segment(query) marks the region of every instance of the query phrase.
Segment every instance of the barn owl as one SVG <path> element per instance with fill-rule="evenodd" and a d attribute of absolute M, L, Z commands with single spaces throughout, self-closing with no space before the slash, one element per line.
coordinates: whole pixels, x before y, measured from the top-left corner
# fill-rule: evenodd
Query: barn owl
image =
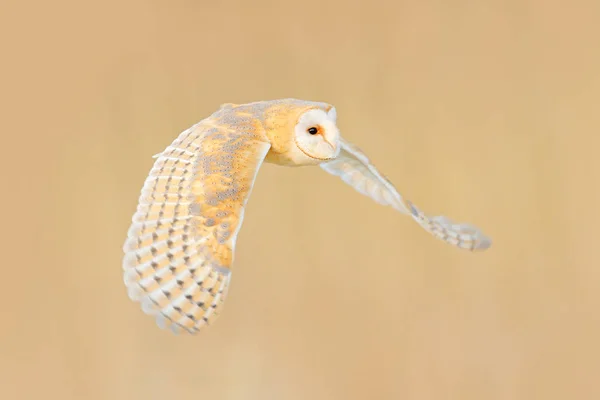
<path fill-rule="evenodd" d="M 154 156 L 155 162 L 143 186 L 124 247 L 124 282 L 130 298 L 140 303 L 143 311 L 153 317 L 160 328 L 194 334 L 213 322 L 221 312 L 229 288 L 236 241 L 244 216 L 244 211 L 259 169 L 263 162 L 286 166 L 319 166 L 328 173 L 339 177 L 359 192 L 410 217 L 429 233 L 456 247 L 473 251 L 487 249 L 492 242 L 475 227 L 464 224 L 457 224 L 444 217 L 430 217 L 398 193 L 390 181 L 380 173 L 361 150 L 341 137 L 336 124 L 336 110 L 331 104 L 291 99 L 240 104 L 224 104 L 213 114 L 184 131 L 162 152 Z"/>

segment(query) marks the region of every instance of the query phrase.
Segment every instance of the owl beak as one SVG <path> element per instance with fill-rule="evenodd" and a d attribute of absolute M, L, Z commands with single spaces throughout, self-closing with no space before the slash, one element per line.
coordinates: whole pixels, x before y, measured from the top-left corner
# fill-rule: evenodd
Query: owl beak
<path fill-rule="evenodd" d="M 323 140 L 331 147 L 334 152 L 337 151 L 336 146 L 335 146 L 330 142 L 329 142 L 325 136 L 323 136 Z"/>

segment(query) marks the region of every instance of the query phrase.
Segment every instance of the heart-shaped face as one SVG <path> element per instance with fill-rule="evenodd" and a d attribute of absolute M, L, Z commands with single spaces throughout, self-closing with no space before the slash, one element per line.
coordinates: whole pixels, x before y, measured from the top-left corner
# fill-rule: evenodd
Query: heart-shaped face
<path fill-rule="evenodd" d="M 335 108 L 331 108 L 327 113 L 324 109 L 315 108 L 307 111 L 301 114 L 294 129 L 294 141 L 299 150 L 307 157 L 316 161 L 325 161 L 333 159 L 339 154 L 340 149 L 339 140 L 340 134 L 336 124 L 336 113 Z"/>

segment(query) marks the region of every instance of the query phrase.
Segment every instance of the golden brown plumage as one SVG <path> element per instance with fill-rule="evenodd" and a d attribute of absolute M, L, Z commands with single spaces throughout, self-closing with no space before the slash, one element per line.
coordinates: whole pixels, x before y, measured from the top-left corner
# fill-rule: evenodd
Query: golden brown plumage
<path fill-rule="evenodd" d="M 410 202 L 402 198 L 388 180 L 376 170 L 362 151 L 341 138 L 337 129 L 335 108 L 328 104 L 289 99 L 237 105 L 226 103 L 215 113 L 183 132 L 161 153 L 155 156 L 156 160 L 145 182 L 124 248 L 124 279 L 130 298 L 141 303 L 143 311 L 156 317 L 157 324 L 177 332 L 182 330 L 193 334 L 214 320 L 222 309 L 229 285 L 237 235 L 243 221 L 244 209 L 250 195 L 256 175 L 263 161 L 288 166 L 319 165 L 328 172 L 341 178 L 360 192 L 383 204 L 409 214 L 426 230 L 453 245 L 471 250 L 485 249 L 492 243 L 474 227 L 455 224 L 443 217 L 427 217 Z"/>

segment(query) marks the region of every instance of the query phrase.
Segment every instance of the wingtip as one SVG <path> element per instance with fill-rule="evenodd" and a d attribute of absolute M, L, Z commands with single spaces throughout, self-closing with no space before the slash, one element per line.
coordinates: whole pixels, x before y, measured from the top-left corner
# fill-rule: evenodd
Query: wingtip
<path fill-rule="evenodd" d="M 490 238 L 483 234 L 480 229 L 470 224 L 463 223 L 457 224 L 447 217 L 441 216 L 428 217 L 415 206 L 411 203 L 407 202 L 413 218 L 426 230 L 438 238 L 457 247 L 475 252 L 476 251 L 483 251 L 491 247 L 492 242 Z"/>
<path fill-rule="evenodd" d="M 486 250 L 491 247 L 492 243 L 491 239 L 487 237 L 482 235 L 478 240 L 476 244 L 473 249 L 473 251 L 482 251 Z"/>

